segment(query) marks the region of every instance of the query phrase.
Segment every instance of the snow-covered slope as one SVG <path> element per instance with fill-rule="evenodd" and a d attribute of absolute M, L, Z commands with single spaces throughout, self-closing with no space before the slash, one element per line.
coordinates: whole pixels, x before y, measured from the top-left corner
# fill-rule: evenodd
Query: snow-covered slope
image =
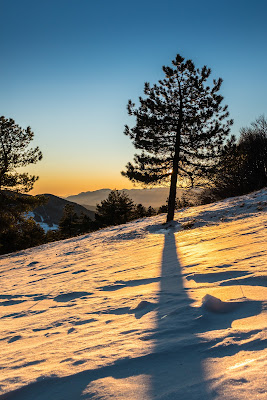
<path fill-rule="evenodd" d="M 267 190 L 262 190 L 253 194 L 208 205 L 179 211 L 175 217 L 177 222 L 167 227 L 162 225 L 166 216 L 162 215 L 99 231 L 94 233 L 0 257 L 1 289 L 0 299 L 1 387 L 1 399 L 24 400 L 49 400 L 104 399 L 135 400 L 166 399 L 175 400 L 214 399 L 219 400 L 266 399 L 266 300 L 267 294 L 265 273 L 267 262 Z"/>

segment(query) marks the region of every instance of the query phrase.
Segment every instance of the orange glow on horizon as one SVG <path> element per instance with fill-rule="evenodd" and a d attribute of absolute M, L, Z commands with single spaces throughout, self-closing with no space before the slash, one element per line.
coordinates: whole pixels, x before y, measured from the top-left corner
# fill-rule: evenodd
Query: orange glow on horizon
<path fill-rule="evenodd" d="M 53 194 L 57 196 L 66 197 L 72 195 L 78 194 L 82 192 L 93 191 L 105 188 L 114 189 L 125 189 L 140 188 L 140 186 L 135 186 L 128 180 L 123 177 L 118 176 L 118 177 L 88 177 L 60 176 L 56 176 L 52 177 L 48 176 L 45 177 L 43 176 L 35 183 L 34 188 L 29 194 L 34 195 L 40 194 L 47 193 Z"/>

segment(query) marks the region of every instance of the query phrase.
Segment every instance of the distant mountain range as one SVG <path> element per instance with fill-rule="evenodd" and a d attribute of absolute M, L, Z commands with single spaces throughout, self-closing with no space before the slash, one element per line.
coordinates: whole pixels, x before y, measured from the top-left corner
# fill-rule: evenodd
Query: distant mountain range
<path fill-rule="evenodd" d="M 169 188 L 152 188 L 150 189 L 127 189 L 119 190 L 120 192 L 124 191 L 136 204 L 142 203 L 145 207 L 151 206 L 157 208 L 166 203 L 169 193 Z M 112 189 L 100 189 L 100 190 L 84 192 L 79 193 L 79 194 L 66 197 L 66 200 L 82 205 L 87 208 L 94 210 L 96 205 L 101 203 L 101 201 L 105 200 L 108 196 Z M 183 191 L 183 189 L 177 189 L 177 197 L 179 197 Z"/>

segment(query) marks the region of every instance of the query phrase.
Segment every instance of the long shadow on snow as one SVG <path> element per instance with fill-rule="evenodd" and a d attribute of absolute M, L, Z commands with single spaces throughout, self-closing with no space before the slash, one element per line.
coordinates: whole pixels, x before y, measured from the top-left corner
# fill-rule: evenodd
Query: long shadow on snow
<path fill-rule="evenodd" d="M 199 316 L 199 310 L 192 306 L 192 301 L 188 295 L 184 286 L 179 259 L 177 254 L 175 237 L 174 232 L 170 231 L 164 235 L 164 246 L 162 256 L 160 289 L 157 313 L 156 329 L 150 338 L 155 340 L 154 354 L 155 358 L 154 363 L 149 365 L 146 373 L 151 376 L 151 386 L 150 399 L 176 399 L 191 400 L 198 399 L 203 397 L 207 400 L 212 399 L 211 394 L 206 386 L 203 374 L 202 364 L 205 356 L 198 351 L 199 344 L 199 340 L 195 334 L 197 328 Z"/>
<path fill-rule="evenodd" d="M 183 284 L 180 264 L 177 255 L 175 237 L 172 231 L 165 234 L 160 285 L 159 301 L 157 307 L 156 326 L 145 339 L 155 341 L 154 349 L 151 354 L 131 359 L 122 359 L 115 361 L 112 365 L 93 370 L 89 370 L 65 377 L 53 377 L 40 380 L 12 392 L 0 396 L 0 400 L 45 400 L 49 399 L 58 400 L 90 399 L 91 394 L 83 394 L 84 389 L 92 382 L 107 377 L 112 377 L 116 379 L 122 379 L 142 375 L 150 376 L 150 388 L 146 397 L 141 400 L 168 399 L 198 400 L 202 398 L 211 400 L 217 395 L 209 391 L 206 384 L 202 366 L 206 358 L 213 355 L 209 351 L 210 344 L 201 341 L 196 334 L 206 330 L 221 329 L 231 326 L 231 322 L 238 317 L 235 313 L 221 318 L 208 314 L 207 318 L 202 316 L 202 310 L 192 307 L 192 301 L 188 296 Z M 229 355 L 241 350 L 239 346 L 226 350 Z M 249 313 L 243 312 L 242 317 L 254 314 L 259 310 L 257 306 L 257 310 L 253 309 Z M 93 399 L 98 399 L 93 393 Z"/>

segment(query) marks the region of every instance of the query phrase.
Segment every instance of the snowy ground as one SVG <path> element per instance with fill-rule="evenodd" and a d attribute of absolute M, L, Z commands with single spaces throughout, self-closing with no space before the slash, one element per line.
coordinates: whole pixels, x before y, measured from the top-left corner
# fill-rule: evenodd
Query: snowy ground
<path fill-rule="evenodd" d="M 176 213 L 176 223 L 166 229 L 162 224 L 167 216 L 162 215 L 99 231 L 94 233 L 0 257 L 1 288 L 0 303 L 0 332 L 1 354 L 0 400 L 59 400 L 94 399 L 142 400 L 161 399 L 177 400 L 211 399 L 222 400 L 257 399 L 266 400 L 266 303 L 267 294 L 265 273 L 267 262 L 267 189 L 253 194 L 208 205 L 182 210 Z"/>

